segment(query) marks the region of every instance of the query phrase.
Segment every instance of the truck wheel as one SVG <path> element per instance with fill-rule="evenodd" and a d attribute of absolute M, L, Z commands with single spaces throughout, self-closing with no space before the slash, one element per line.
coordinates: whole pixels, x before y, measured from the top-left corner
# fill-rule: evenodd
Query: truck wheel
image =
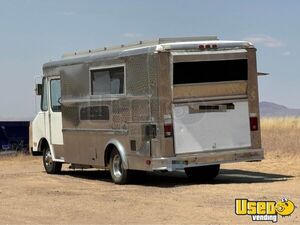
<path fill-rule="evenodd" d="M 190 179 L 202 181 L 206 181 L 214 179 L 219 173 L 220 169 L 220 164 L 216 164 L 218 165 L 212 165 L 195 167 L 185 168 L 185 172 L 186 174 Z"/>
<path fill-rule="evenodd" d="M 49 147 L 48 145 L 44 148 L 43 153 L 43 161 L 44 167 L 47 173 L 50 174 L 57 174 L 61 172 L 62 164 L 61 162 L 54 162 L 52 159 L 52 155 Z"/>
<path fill-rule="evenodd" d="M 112 179 L 115 184 L 125 184 L 129 182 L 130 175 L 130 171 L 125 169 L 124 170 L 122 159 L 120 154 L 118 150 L 117 149 L 113 149 L 111 153 L 110 158 L 109 164 L 110 172 Z"/>

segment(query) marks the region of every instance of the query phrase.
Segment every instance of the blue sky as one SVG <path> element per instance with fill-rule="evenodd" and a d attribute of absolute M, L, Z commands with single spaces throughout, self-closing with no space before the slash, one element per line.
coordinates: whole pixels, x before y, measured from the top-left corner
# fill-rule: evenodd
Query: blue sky
<path fill-rule="evenodd" d="M 300 108 L 300 87 L 299 57 L 300 23 L 300 1 L 294 0 L 279 1 L 273 0 L 209 0 L 205 1 L 171 0 L 124 0 L 120 1 L 78 0 L 0 0 L 0 101 L 1 105 L 0 118 L 32 118 L 35 113 L 34 106 L 34 76 L 42 74 L 41 68 L 43 63 L 60 58 L 63 53 L 78 50 L 84 50 L 88 49 L 133 42 L 138 40 L 151 39 L 159 37 L 182 36 L 217 35 L 220 39 L 241 40 L 249 40 L 255 43 L 258 50 L 258 71 L 271 73 L 271 76 L 259 78 L 260 100 L 271 101 L 291 107 Z"/>

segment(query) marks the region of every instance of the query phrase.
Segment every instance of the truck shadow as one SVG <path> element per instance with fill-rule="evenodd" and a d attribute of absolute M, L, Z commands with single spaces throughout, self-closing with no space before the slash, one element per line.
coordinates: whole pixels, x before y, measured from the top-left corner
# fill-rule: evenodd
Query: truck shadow
<path fill-rule="evenodd" d="M 145 176 L 139 177 L 132 181 L 131 184 L 144 186 L 169 187 L 183 186 L 187 185 L 204 184 L 216 185 L 221 184 L 226 184 L 239 183 L 243 184 L 252 183 L 260 183 L 283 182 L 289 179 L 293 178 L 293 176 L 280 174 L 257 172 L 235 169 L 221 169 L 219 175 L 213 180 L 204 182 L 191 180 L 185 175 L 184 171 L 172 172 L 148 172 Z M 83 179 L 96 180 L 107 182 L 112 182 L 110 175 L 108 171 L 88 170 L 76 170 L 72 171 L 62 171 L 62 175 L 65 175 Z"/>

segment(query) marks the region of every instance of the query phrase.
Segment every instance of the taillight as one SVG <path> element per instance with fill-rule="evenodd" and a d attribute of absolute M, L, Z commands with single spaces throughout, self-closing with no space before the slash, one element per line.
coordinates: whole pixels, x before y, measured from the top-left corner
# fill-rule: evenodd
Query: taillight
<path fill-rule="evenodd" d="M 165 137 L 172 137 L 173 135 L 173 125 L 171 124 L 164 124 L 164 131 Z"/>
<path fill-rule="evenodd" d="M 250 127 L 251 131 L 257 131 L 258 129 L 258 118 L 255 116 L 256 117 L 250 116 Z"/>
<path fill-rule="evenodd" d="M 165 137 L 172 137 L 173 135 L 173 127 L 171 115 L 164 115 L 164 133 Z"/>

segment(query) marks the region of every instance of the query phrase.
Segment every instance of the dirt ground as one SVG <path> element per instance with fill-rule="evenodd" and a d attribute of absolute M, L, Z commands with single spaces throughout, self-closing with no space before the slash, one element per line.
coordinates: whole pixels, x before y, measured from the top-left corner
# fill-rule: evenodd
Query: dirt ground
<path fill-rule="evenodd" d="M 94 170 L 86 171 L 65 169 L 61 175 L 47 175 L 42 166 L 41 157 L 23 156 L 0 158 L 0 224 L 231 224 L 235 223 L 246 224 L 252 223 L 250 216 L 237 216 L 234 212 L 234 204 L 235 198 L 247 198 L 251 200 L 280 200 L 283 196 L 293 200 L 296 205 L 300 206 L 300 161 L 298 157 L 288 158 L 282 158 L 275 156 L 262 162 L 229 164 L 223 166 L 220 174 L 215 181 L 208 183 L 193 183 L 187 179 L 183 173 L 167 174 L 148 174 L 144 181 L 122 186 L 113 184 L 107 172 Z M 300 212 L 298 208 L 290 217 L 279 217 L 279 224 L 300 224 Z M 261 222 L 265 224 L 273 222 Z"/>

